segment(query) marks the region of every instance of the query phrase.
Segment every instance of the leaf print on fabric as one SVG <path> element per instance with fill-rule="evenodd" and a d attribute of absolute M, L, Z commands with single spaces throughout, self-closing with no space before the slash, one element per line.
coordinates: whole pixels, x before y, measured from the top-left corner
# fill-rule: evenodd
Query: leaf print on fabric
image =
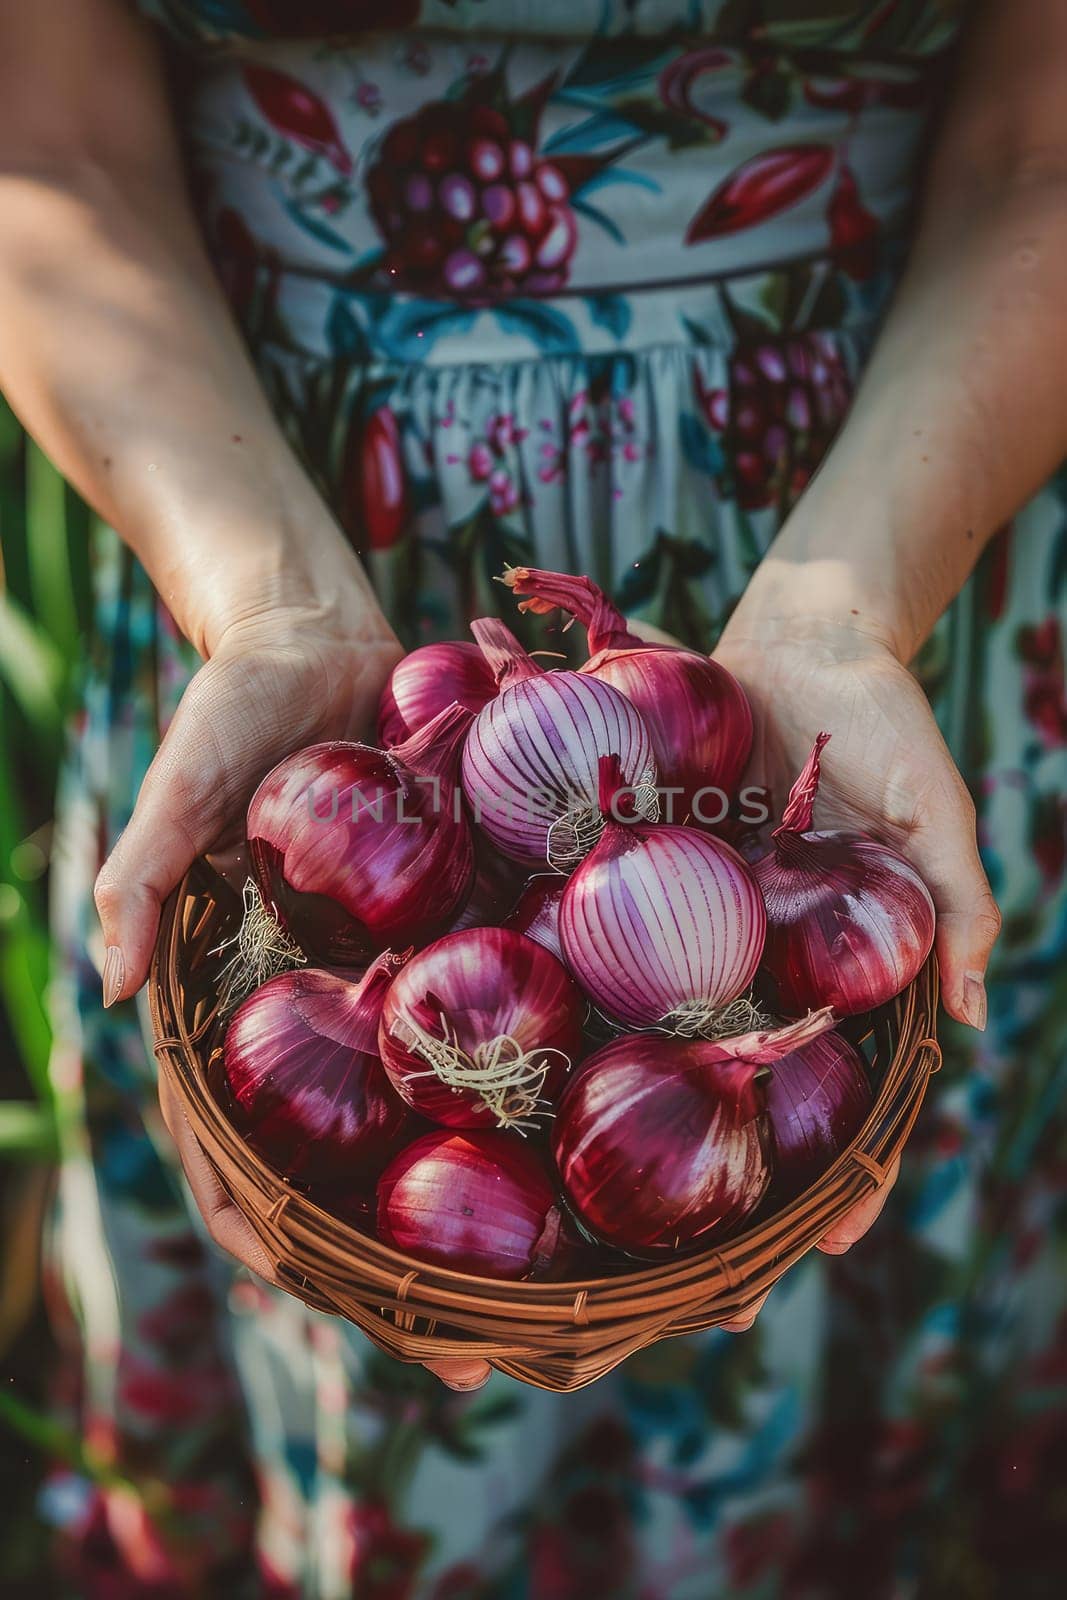
<path fill-rule="evenodd" d="M 689 224 L 684 242 L 690 245 L 736 233 L 767 220 L 801 201 L 821 185 L 833 168 L 834 154 L 831 146 L 823 144 L 805 144 L 778 147 L 761 153 L 739 167 L 717 187 Z"/>
<path fill-rule="evenodd" d="M 855 177 L 850 167 L 843 162 L 827 208 L 827 217 L 830 227 L 831 251 L 840 268 L 853 280 L 864 281 L 872 277 L 878 267 L 878 243 L 880 232 L 879 220 L 863 205 Z"/>
<path fill-rule="evenodd" d="M 268 123 L 287 138 L 314 154 L 324 156 L 342 175 L 349 176 L 353 169 L 352 159 L 343 144 L 337 125 L 329 108 L 314 92 L 287 74 L 258 64 L 247 64 L 241 69 L 245 85 L 258 110 Z"/>
<path fill-rule="evenodd" d="M 470 327 L 476 314 L 474 310 L 447 301 L 399 300 L 391 304 L 385 300 L 386 309 L 380 312 L 374 323 L 374 334 L 377 345 L 388 355 L 399 360 L 414 360 L 423 358 L 441 336 L 463 333 Z"/>
<path fill-rule="evenodd" d="M 1067 747 L 1067 688 L 1065 684 L 1063 643 L 1059 618 L 1050 616 L 1037 625 L 1028 625 L 1020 629 L 1017 636 L 1017 650 L 1024 663 L 1024 712 L 1029 723 L 1037 730 L 1044 745 L 1049 749 Z"/>
<path fill-rule="evenodd" d="M 359 553 L 388 550 L 398 544 L 409 525 L 408 498 L 400 435 L 395 415 L 389 406 L 381 405 L 368 416 L 354 417 L 345 447 L 342 490 L 341 522 Z"/>
<path fill-rule="evenodd" d="M 734 63 L 735 58 L 727 51 L 710 46 L 688 52 L 678 57 L 663 70 L 658 79 L 658 91 L 664 105 L 682 116 L 705 124 L 718 137 L 723 137 L 727 128 L 726 121 L 702 105 L 700 95 L 702 81 Z"/>

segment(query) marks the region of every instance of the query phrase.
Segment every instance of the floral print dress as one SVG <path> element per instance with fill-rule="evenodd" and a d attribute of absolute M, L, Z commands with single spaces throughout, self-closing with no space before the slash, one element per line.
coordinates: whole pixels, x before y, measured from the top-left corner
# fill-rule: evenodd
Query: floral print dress
<path fill-rule="evenodd" d="M 1063 876 L 1067 738 L 1062 639 L 1067 603 L 1067 480 L 1051 482 L 995 541 L 916 665 L 979 806 L 985 861 L 1006 917 L 990 976 L 990 1029 L 981 1037 L 946 1027 L 947 1056 L 882 1222 L 847 1258 L 807 1258 L 775 1291 L 752 1333 L 668 1341 L 577 1396 L 551 1397 L 498 1376 L 467 1397 L 377 1353 L 357 1332 L 255 1282 L 209 1247 L 160 1126 L 139 1009 L 102 1010 L 91 884 L 195 663 L 134 561 L 109 534 L 95 548 L 96 632 L 63 784 L 56 888 L 56 1087 L 70 1113 L 49 1280 L 65 1357 L 58 1399 L 117 1477 L 105 1487 L 58 1468 L 45 1491 L 70 1594 L 464 1600 L 700 1600 L 729 1595 L 995 1595 L 1006 1570 L 1019 1594 L 1051 1594 L 1064 1532 L 1063 1191 L 1067 918 Z M 149 0 L 171 55 L 196 200 L 222 277 L 280 419 L 369 568 L 388 614 L 409 644 L 453 635 L 506 598 L 492 579 L 511 561 L 590 573 L 628 611 L 707 649 L 840 423 L 898 273 L 922 137 L 963 7 L 952 0 L 453 0 Z"/>

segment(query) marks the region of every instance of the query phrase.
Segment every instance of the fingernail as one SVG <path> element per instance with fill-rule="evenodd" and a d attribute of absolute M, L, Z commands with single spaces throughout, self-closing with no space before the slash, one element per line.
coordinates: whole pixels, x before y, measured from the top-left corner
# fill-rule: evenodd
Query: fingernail
<path fill-rule="evenodd" d="M 105 953 L 102 976 L 103 1004 L 105 1008 L 110 1008 L 118 999 L 125 983 L 125 966 L 123 954 L 119 946 L 108 946 Z"/>
<path fill-rule="evenodd" d="M 963 1002 L 966 1019 L 970 1025 L 979 1031 L 985 1031 L 987 1020 L 987 999 L 983 973 L 974 971 L 966 971 L 964 975 L 964 985 Z"/>
<path fill-rule="evenodd" d="M 851 1241 L 842 1241 L 830 1239 L 825 1239 L 817 1243 L 817 1248 L 824 1253 L 836 1256 L 844 1255 L 851 1247 Z"/>

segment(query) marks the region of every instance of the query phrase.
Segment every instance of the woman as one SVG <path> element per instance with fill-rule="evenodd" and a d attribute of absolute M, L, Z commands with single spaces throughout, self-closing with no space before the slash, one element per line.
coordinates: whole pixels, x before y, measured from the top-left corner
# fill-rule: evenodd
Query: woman
<path fill-rule="evenodd" d="M 1064 702 L 1061 638 L 1067 542 L 1062 486 L 1044 484 L 1064 454 L 1067 17 L 1055 0 L 959 6 L 950 0 L 539 0 L 403 0 L 147 0 L 154 29 L 119 0 L 2 5 L 0 379 L 29 429 L 123 538 L 98 541 L 96 639 L 63 792 L 57 890 L 57 1089 L 81 1120 L 65 1156 L 54 1259 L 72 1308 L 70 1404 L 94 1449 L 143 1488 L 50 1495 L 78 1593 L 534 1596 L 688 1597 L 778 1584 L 792 1594 L 947 1586 L 1000 1560 L 1050 1582 L 1045 1466 L 1062 1413 L 1034 1399 L 1055 1375 L 1053 1115 L 1062 1041 Z M 461 1399 L 424 1372 L 399 1367 L 209 1250 L 152 1107 L 153 1077 L 132 1003 L 146 976 L 161 900 L 235 816 L 262 770 L 296 745 L 363 731 L 398 652 L 505 600 L 490 579 L 518 558 L 593 575 L 635 616 L 715 652 L 746 684 L 765 734 L 756 767 L 779 795 L 819 729 L 829 728 L 822 820 L 854 815 L 907 850 L 936 894 L 945 1007 L 961 1026 L 883 1222 L 853 1259 L 809 1259 L 777 1288 L 751 1335 L 669 1342 L 582 1395 L 553 1399 L 494 1377 L 483 1394 Z M 163 1106 L 204 1224 L 221 1248 L 267 1277 L 261 1251 L 211 1180 L 179 1109 Z M 949 113 L 934 145 L 914 247 L 894 299 L 923 135 L 962 12 L 973 9 Z M 999 916 L 976 848 L 975 815 L 960 769 L 981 807 L 985 862 L 1009 920 L 984 983 Z M 846 1250 L 885 1199 L 883 1192 L 823 1243 L 824 1258 Z M 187 199 L 160 56 L 194 178 Z M 242 324 L 250 360 L 208 264 L 197 222 Z M 1027 1496 L 1005 1519 L 980 1514 L 1022 1484 Z M 455 1389 L 483 1384 L 473 1362 L 444 1373 Z"/>

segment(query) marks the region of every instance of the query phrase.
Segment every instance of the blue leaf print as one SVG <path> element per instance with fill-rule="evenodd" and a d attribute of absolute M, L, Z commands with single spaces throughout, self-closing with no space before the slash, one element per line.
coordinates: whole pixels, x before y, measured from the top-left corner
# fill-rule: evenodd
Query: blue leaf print
<path fill-rule="evenodd" d="M 438 338 L 447 333 L 463 332 L 473 324 L 476 314 L 473 310 L 448 302 L 414 300 L 390 304 L 377 323 L 375 329 L 378 345 L 388 354 L 400 360 L 420 359 L 430 350 Z"/>
<path fill-rule="evenodd" d="M 276 197 L 290 219 L 305 232 L 326 246 L 346 255 L 351 254 L 351 247 L 349 243 L 326 224 L 318 219 L 307 214 L 301 207 L 299 203 L 285 195 L 276 185 L 274 191 Z"/>
<path fill-rule="evenodd" d="M 636 126 L 630 119 L 607 112 L 598 112 L 581 122 L 569 125 L 551 136 L 542 147 L 547 155 L 588 152 L 603 144 L 615 142 L 633 136 Z"/>
<path fill-rule="evenodd" d="M 524 335 L 530 339 L 542 350 L 553 353 L 573 353 L 577 348 L 576 332 L 569 318 L 548 304 L 530 300 L 516 300 L 493 308 L 493 314 L 504 331 Z"/>
<path fill-rule="evenodd" d="M 655 194 L 661 193 L 661 187 L 658 182 L 646 174 L 615 166 L 609 166 L 594 174 L 582 183 L 581 192 L 583 196 L 607 185 L 622 183 L 641 188 Z"/>
<path fill-rule="evenodd" d="M 333 300 L 326 324 L 326 335 L 332 353 L 337 357 L 350 360 L 365 360 L 370 356 L 371 348 L 365 331 L 350 309 L 343 296 L 337 295 Z"/>
<path fill-rule="evenodd" d="M 603 228 L 615 242 L 621 245 L 626 245 L 625 237 L 615 221 L 596 207 L 580 198 L 572 198 L 571 206 L 573 210 Z"/>
<path fill-rule="evenodd" d="M 686 459 L 697 471 L 716 478 L 723 470 L 725 463 L 721 447 L 695 415 L 684 411 L 679 417 L 679 429 L 681 448 Z"/>
<path fill-rule="evenodd" d="M 908 1225 L 914 1229 L 933 1219 L 952 1201 L 965 1177 L 965 1168 L 962 1159 L 955 1157 L 942 1162 L 931 1170 L 909 1208 Z"/>
<path fill-rule="evenodd" d="M 626 297 L 620 294 L 604 294 L 585 296 L 591 319 L 593 323 L 606 329 L 618 340 L 624 338 L 630 327 L 632 316 L 631 307 Z"/>

